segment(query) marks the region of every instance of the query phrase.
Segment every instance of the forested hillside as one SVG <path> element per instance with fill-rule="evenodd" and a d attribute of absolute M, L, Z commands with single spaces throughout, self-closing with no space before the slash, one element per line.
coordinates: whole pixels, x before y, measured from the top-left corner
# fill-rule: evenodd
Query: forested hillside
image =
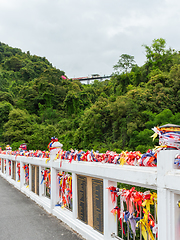
<path fill-rule="evenodd" d="M 47 146 L 52 136 L 56 136 L 59 140 L 64 145 L 63 149 L 67 150 L 72 148 L 81 149 L 91 149 L 98 150 L 102 152 L 109 150 L 119 151 L 124 150 L 139 150 L 144 152 L 149 148 L 153 148 L 158 142 L 152 142 L 151 134 L 153 134 L 152 127 L 163 124 L 168 123 L 180 124 L 180 52 L 166 47 L 166 43 L 164 39 L 157 39 L 152 41 L 152 46 L 142 45 L 146 53 L 146 63 L 142 66 L 137 66 L 133 57 L 123 53 L 114 67 L 114 72 L 112 78 L 103 82 L 96 81 L 90 85 L 83 85 L 78 81 L 63 79 L 64 72 L 53 67 L 46 58 L 39 57 L 35 55 L 31 55 L 30 52 L 24 53 L 19 49 L 10 47 L 5 44 L 0 42 L 0 144 L 3 149 L 6 144 L 10 144 L 16 150 L 22 142 L 26 142 L 28 149 L 34 149 L 47 150 Z"/>

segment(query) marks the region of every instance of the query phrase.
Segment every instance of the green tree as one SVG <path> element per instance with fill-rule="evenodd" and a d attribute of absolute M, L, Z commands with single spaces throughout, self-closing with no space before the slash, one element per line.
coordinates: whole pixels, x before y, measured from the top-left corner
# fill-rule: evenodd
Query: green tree
<path fill-rule="evenodd" d="M 152 41 L 152 45 L 150 47 L 144 44 L 145 45 L 141 45 L 144 46 L 146 51 L 146 55 L 147 59 L 151 60 L 155 60 L 155 58 L 158 54 L 158 56 L 163 54 L 165 53 L 166 43 L 165 39 L 161 38 L 157 39 L 155 39 Z"/>
<path fill-rule="evenodd" d="M 15 72 L 20 70 L 22 68 L 23 64 L 21 60 L 17 57 L 16 56 L 12 56 L 9 60 L 8 58 L 4 63 L 4 67 L 5 66 L 7 70 L 11 70 L 15 71 Z"/>
<path fill-rule="evenodd" d="M 0 101 L 5 101 L 11 103 L 13 106 L 14 104 L 14 100 L 12 94 L 8 92 L 0 91 Z"/>
<path fill-rule="evenodd" d="M 154 39 L 151 46 L 143 45 L 141 46 L 145 47 L 147 61 L 145 65 L 147 69 L 147 74 L 149 74 L 150 70 L 158 68 L 164 71 L 169 71 L 173 63 L 173 61 L 174 55 L 178 55 L 177 54 L 174 50 L 170 49 L 172 48 L 166 49 L 166 43 L 165 39 L 161 38 L 157 39 Z"/>
<path fill-rule="evenodd" d="M 129 70 L 131 70 L 134 65 L 135 65 L 134 56 L 133 56 L 126 54 L 122 54 L 119 59 L 116 65 L 113 66 L 114 70 L 119 73 L 119 70 L 121 70 L 125 72 L 127 74 Z"/>
<path fill-rule="evenodd" d="M 10 144 L 13 142 L 18 142 L 22 140 L 28 142 L 29 135 L 30 136 L 32 133 L 32 126 L 34 125 L 34 121 L 33 117 L 29 115 L 27 111 L 25 109 L 24 111 L 19 109 L 13 109 L 9 114 L 9 120 L 4 125 L 4 131 L 3 135 L 6 141 L 10 143 Z"/>
<path fill-rule="evenodd" d="M 48 150 L 47 148 L 48 144 L 50 141 L 52 136 L 57 136 L 55 137 L 59 138 L 58 130 L 55 125 L 47 125 L 47 126 L 42 124 L 40 125 L 36 123 L 35 123 L 33 127 L 33 131 L 31 135 L 31 136 L 28 137 L 28 143 L 27 141 L 28 149 L 33 149 Z"/>
<path fill-rule="evenodd" d="M 3 128 L 4 124 L 8 121 L 9 113 L 13 108 L 11 104 L 9 102 L 3 101 L 4 102 L 0 102 L 0 117 L 1 115 L 0 120 L 0 141 L 3 141 L 4 139 L 2 135 L 3 135 Z"/>
<path fill-rule="evenodd" d="M 92 106 L 88 109 L 85 110 L 83 116 L 82 114 L 81 120 L 79 124 L 79 128 L 75 131 L 73 142 L 73 146 L 77 146 L 80 148 L 92 148 L 96 142 L 105 142 L 105 138 L 106 139 L 110 129 L 109 126 L 109 117 L 108 119 L 109 113 L 109 109 L 108 111 L 107 106 L 108 102 L 106 98 L 100 97 L 98 101 Z"/>

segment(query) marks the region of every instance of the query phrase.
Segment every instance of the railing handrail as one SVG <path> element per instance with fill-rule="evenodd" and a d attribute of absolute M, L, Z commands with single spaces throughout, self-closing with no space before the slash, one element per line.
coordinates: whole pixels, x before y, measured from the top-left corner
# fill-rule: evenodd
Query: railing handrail
<path fill-rule="evenodd" d="M 9 155 L 0 154 L 0 158 L 8 159 L 12 160 L 21 161 L 25 163 L 29 163 L 34 165 L 38 165 L 44 167 L 52 167 L 58 170 L 68 171 L 88 176 L 93 176 L 99 178 L 106 178 L 113 181 L 119 181 L 124 183 L 153 189 L 157 189 L 157 167 L 141 167 L 139 166 L 119 165 L 107 163 L 92 162 L 72 161 L 70 164 L 68 160 L 62 160 L 62 165 L 60 168 L 60 160 L 50 161 L 46 164 L 46 159 L 35 157 L 17 156 L 17 157 Z"/>

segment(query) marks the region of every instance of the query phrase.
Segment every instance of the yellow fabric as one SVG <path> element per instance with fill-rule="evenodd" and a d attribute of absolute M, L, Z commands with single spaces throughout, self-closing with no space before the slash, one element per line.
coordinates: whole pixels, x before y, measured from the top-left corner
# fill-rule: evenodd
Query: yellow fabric
<path fill-rule="evenodd" d="M 156 214 L 156 218 L 157 216 L 157 193 L 153 192 L 155 193 L 151 193 L 151 200 L 154 201 L 155 208 Z"/>
<path fill-rule="evenodd" d="M 159 134 L 155 133 L 151 136 L 153 138 L 153 142 L 155 139 L 158 135 Z"/>
<path fill-rule="evenodd" d="M 148 233 L 149 235 L 151 240 L 155 240 L 150 228 L 149 223 L 148 225 L 148 221 L 146 221 L 146 218 L 148 217 L 146 217 L 142 219 L 137 223 L 137 227 L 140 223 L 141 225 L 141 229 L 142 235 L 144 239 L 145 240 L 150 240 L 146 237 L 148 237 Z"/>
<path fill-rule="evenodd" d="M 143 219 L 142 219 L 137 223 L 138 224 L 136 225 L 141 224 L 141 232 L 144 239 L 145 240 L 147 240 L 147 234 L 144 224 Z"/>
<path fill-rule="evenodd" d="M 152 199 L 148 200 L 145 200 L 142 204 L 143 207 L 146 208 L 147 211 L 150 212 L 150 205 L 153 205 L 154 203 Z"/>
<path fill-rule="evenodd" d="M 58 153 L 55 158 L 54 160 L 57 160 L 59 156 L 59 153 Z"/>
<path fill-rule="evenodd" d="M 121 158 L 119 159 L 120 163 L 120 165 L 124 166 L 123 165 L 125 164 L 127 156 L 126 152 L 123 151 L 121 154 Z"/>

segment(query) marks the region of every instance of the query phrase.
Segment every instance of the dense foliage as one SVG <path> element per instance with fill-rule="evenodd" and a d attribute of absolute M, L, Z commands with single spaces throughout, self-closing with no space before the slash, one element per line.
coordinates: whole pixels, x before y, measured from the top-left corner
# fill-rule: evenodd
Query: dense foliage
<path fill-rule="evenodd" d="M 135 64 L 134 57 L 123 53 L 114 67 L 115 71 L 111 79 L 102 82 L 96 81 L 90 85 L 83 85 L 78 81 L 63 79 L 64 72 L 53 67 L 47 59 L 30 54 L 30 52 L 24 53 L 19 49 L 10 47 L 0 41 L 0 140 L 2 148 L 8 143 L 15 149 L 19 148 L 20 143 L 26 142 L 29 149 L 37 149 L 46 150 L 51 137 L 55 135 L 63 144 L 66 150 L 71 148 L 82 149 L 92 149 L 104 152 L 108 149 L 117 151 L 126 150 L 139 150 L 144 152 L 149 148 L 153 148 L 158 142 L 152 142 L 151 134 L 153 134 L 152 127 L 168 123 L 180 124 L 180 53 L 171 48 L 167 49 L 165 40 L 160 38 L 153 41 L 151 46 L 143 45 L 146 52 L 146 61 L 144 65 L 140 67 Z"/>

